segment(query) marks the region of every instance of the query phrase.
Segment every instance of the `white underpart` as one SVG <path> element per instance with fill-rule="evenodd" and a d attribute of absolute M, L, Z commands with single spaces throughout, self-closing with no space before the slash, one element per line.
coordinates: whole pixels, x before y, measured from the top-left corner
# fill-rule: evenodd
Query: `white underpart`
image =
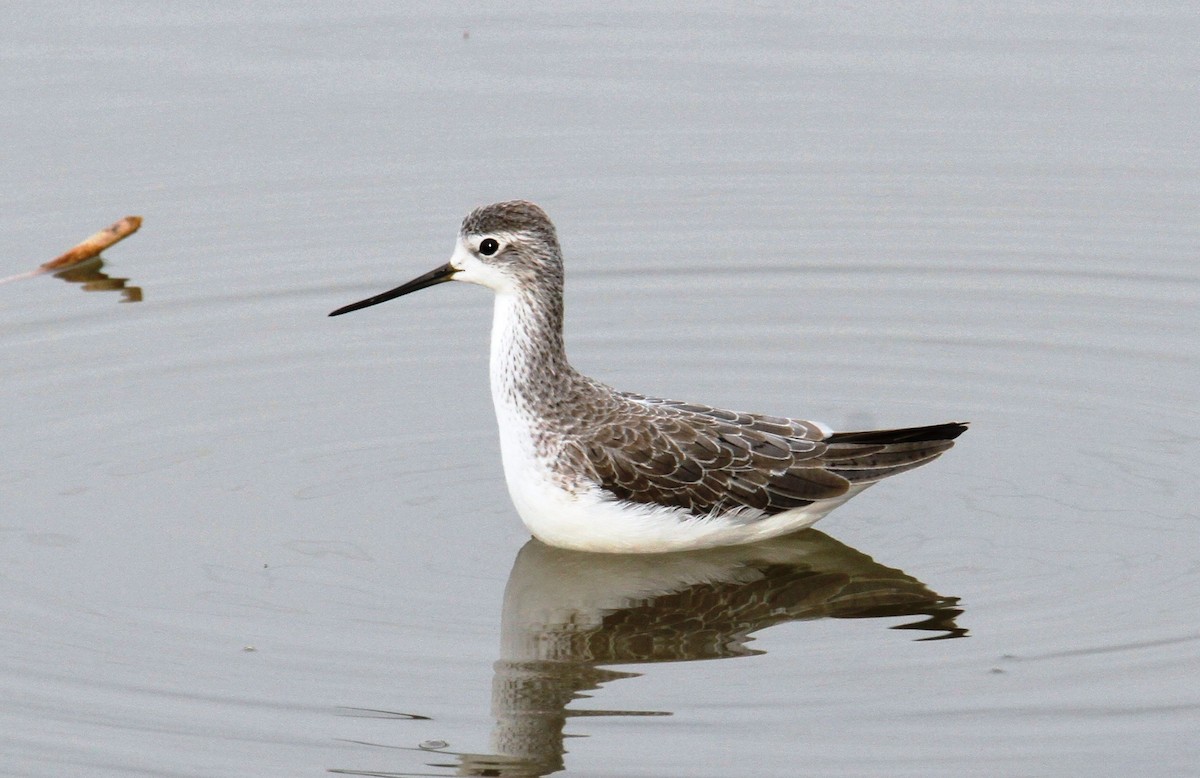
<path fill-rule="evenodd" d="M 551 458 L 539 454 L 533 445 L 539 421 L 531 411 L 515 400 L 514 381 L 523 373 L 527 354 L 521 343 L 520 296 L 502 287 L 496 293 L 490 361 L 490 381 L 497 419 L 504 472 L 510 496 L 524 523 L 534 536 L 550 545 L 585 551 L 648 553 L 704 548 L 757 541 L 786 534 L 809 526 L 867 486 L 855 486 L 846 495 L 764 518 L 757 510 L 699 517 L 679 508 L 618 501 L 594 484 L 573 490 L 564 486 Z"/>

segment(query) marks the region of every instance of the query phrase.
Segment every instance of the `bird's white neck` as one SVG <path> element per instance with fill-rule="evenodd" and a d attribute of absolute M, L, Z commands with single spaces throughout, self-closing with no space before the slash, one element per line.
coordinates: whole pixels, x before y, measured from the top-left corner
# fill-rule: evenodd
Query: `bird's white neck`
<path fill-rule="evenodd" d="M 490 376 L 492 395 L 498 414 L 503 408 L 541 415 L 570 389 L 577 375 L 567 362 L 563 343 L 561 298 L 541 296 L 525 291 L 501 291 L 496 294 L 491 341 Z"/>
<path fill-rule="evenodd" d="M 523 516 L 538 514 L 543 501 L 545 484 L 553 481 L 561 488 L 572 488 L 573 476 L 555 467 L 578 410 L 578 401 L 592 385 L 569 366 L 563 348 L 562 336 L 561 297 L 546 304 L 546 299 L 525 293 L 497 292 L 495 303 L 490 362 L 490 384 L 497 420 L 506 480 L 514 502 Z"/>

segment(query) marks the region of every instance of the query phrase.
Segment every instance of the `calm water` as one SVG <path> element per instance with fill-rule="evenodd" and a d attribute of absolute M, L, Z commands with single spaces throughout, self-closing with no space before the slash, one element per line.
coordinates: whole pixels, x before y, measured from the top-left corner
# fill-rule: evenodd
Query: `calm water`
<path fill-rule="evenodd" d="M 1200 17 L 1180 4 L 910 4 L 866 10 L 735 4 L 662 14 L 604 3 L 548 12 L 542 4 L 310 7 L 295 3 L 167 11 L 154 3 L 71 4 L 0 10 L 1 277 L 26 271 L 126 213 L 145 216 L 145 226 L 89 274 L 0 284 L 0 762 L 11 776 L 110 776 L 570 774 L 583 776 L 1193 775 L 1200 771 L 1200 567 L 1197 563 L 1200 340 Z M 515 197 L 537 199 L 556 219 L 568 258 L 568 347 L 580 368 L 622 388 L 857 427 L 971 419 L 974 428 L 938 463 L 866 492 L 807 533 L 761 546 L 658 558 L 588 557 L 530 543 L 505 494 L 486 380 L 489 295 L 458 284 L 335 320 L 325 313 L 444 263 L 462 214 L 479 203 Z"/>

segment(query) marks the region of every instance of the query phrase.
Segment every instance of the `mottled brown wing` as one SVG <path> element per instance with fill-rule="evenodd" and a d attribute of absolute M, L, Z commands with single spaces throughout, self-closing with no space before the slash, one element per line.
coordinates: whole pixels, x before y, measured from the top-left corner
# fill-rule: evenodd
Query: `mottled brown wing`
<path fill-rule="evenodd" d="M 730 412 L 704 406 L 623 394 L 624 404 L 607 410 L 605 424 L 596 426 L 580 444 L 602 487 L 621 500 L 681 507 L 700 514 L 744 507 L 769 515 L 844 495 L 851 485 L 849 479 L 825 469 L 820 459 L 826 449 L 817 426 L 788 419 Z"/>

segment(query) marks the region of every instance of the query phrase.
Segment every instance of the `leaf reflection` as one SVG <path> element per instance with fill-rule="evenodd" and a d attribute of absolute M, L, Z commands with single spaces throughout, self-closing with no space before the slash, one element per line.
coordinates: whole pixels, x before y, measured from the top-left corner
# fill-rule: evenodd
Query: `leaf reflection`
<path fill-rule="evenodd" d="M 54 276 L 70 283 L 80 284 L 85 292 L 103 291 L 120 291 L 122 303 L 141 302 L 143 298 L 142 288 L 137 286 L 126 286 L 129 279 L 112 277 L 102 271 L 104 261 L 97 257 L 53 274 Z"/>

